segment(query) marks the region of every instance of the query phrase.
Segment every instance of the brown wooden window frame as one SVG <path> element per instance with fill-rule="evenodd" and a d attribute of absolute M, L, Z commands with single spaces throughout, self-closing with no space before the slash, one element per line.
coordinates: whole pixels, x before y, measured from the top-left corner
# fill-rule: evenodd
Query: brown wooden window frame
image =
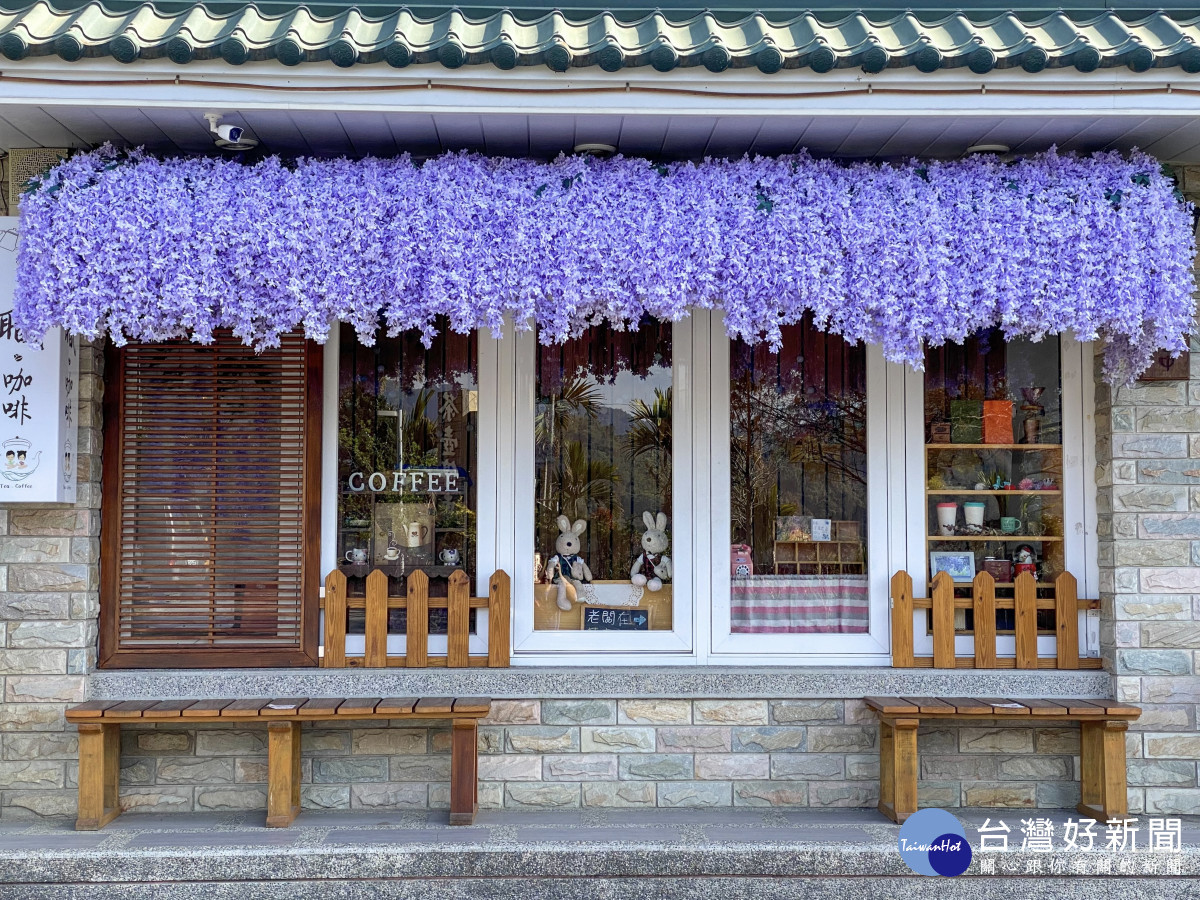
<path fill-rule="evenodd" d="M 324 348 L 306 340 L 304 348 L 304 419 L 301 523 L 302 531 L 299 646 L 290 648 L 255 646 L 221 647 L 123 648 L 119 639 L 121 599 L 125 435 L 124 422 L 127 350 L 108 344 L 106 348 L 105 387 L 103 406 L 103 447 L 100 600 L 99 667 L 108 668 L 310 667 L 319 665 L 322 411 Z M 196 345 L 188 344 L 189 352 L 196 352 Z"/>

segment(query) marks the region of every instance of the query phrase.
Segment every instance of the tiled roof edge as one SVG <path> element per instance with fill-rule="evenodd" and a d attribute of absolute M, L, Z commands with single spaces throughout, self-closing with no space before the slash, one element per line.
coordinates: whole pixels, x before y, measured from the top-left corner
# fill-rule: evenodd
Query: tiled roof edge
<path fill-rule="evenodd" d="M 1058 12 L 1027 21 L 1014 11 L 976 22 L 962 13 L 923 19 L 909 12 L 875 22 L 865 13 L 852 13 L 828 22 L 810 11 L 780 23 L 756 13 L 730 24 L 705 13 L 681 20 L 659 11 L 628 23 L 606 13 L 575 21 L 558 12 L 523 20 L 506 11 L 473 20 L 456 9 L 425 19 L 400 6 L 391 14 L 368 16 L 352 8 L 333 16 L 318 15 L 302 4 L 285 13 L 265 13 L 252 4 L 221 15 L 200 4 L 169 14 L 148 3 L 125 12 L 113 12 L 99 2 L 62 12 L 41 0 L 21 10 L 0 13 L 0 52 L 10 60 L 56 55 L 68 61 L 107 56 L 125 63 L 164 57 L 180 64 L 218 58 L 232 65 L 271 59 L 288 66 L 328 60 L 341 67 L 381 63 L 399 68 L 420 63 L 456 68 L 466 65 L 488 65 L 503 69 L 543 65 L 557 71 L 596 65 L 608 71 L 649 67 L 659 71 L 702 66 L 713 72 L 752 67 L 768 74 L 797 67 L 820 72 L 858 67 L 870 73 L 895 68 L 914 68 L 923 73 L 963 67 L 978 74 L 1017 67 L 1032 73 L 1059 67 L 1084 71 L 1123 66 L 1139 73 L 1154 68 L 1179 68 L 1188 73 L 1200 72 L 1200 16 L 1181 20 L 1159 12 L 1128 20 L 1108 11 L 1085 17 Z"/>

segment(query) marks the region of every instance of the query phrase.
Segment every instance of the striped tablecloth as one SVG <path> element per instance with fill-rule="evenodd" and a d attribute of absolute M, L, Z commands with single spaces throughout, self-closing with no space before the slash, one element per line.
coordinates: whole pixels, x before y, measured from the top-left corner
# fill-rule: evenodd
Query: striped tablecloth
<path fill-rule="evenodd" d="M 731 587 L 731 629 L 733 633 L 866 633 L 869 628 L 868 578 L 864 575 L 756 575 L 748 577 L 733 577 Z"/>

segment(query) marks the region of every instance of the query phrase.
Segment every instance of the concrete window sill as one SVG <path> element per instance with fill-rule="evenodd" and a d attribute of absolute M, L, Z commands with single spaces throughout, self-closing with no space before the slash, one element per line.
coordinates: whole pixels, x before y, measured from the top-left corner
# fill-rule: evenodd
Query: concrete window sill
<path fill-rule="evenodd" d="M 962 670 L 811 667 L 752 668 L 748 667 L 540 668 L 527 667 L 502 669 L 310 669 L 107 670 L 94 673 L 88 681 L 91 699 L 135 699 L 372 696 L 487 696 L 495 698 L 841 698 L 883 695 L 1066 698 L 1111 698 L 1112 677 L 1104 671 L 1022 670 Z"/>

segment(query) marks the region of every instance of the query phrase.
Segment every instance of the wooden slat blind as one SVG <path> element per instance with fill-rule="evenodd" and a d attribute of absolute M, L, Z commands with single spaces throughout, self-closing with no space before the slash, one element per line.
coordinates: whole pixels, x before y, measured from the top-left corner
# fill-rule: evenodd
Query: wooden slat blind
<path fill-rule="evenodd" d="M 313 665 L 317 663 L 321 352 L 298 335 L 285 336 L 280 348 L 257 354 L 227 333 L 208 346 L 179 342 L 131 345 L 110 353 L 106 391 L 103 519 L 101 664 L 112 667 L 166 666 Z"/>

